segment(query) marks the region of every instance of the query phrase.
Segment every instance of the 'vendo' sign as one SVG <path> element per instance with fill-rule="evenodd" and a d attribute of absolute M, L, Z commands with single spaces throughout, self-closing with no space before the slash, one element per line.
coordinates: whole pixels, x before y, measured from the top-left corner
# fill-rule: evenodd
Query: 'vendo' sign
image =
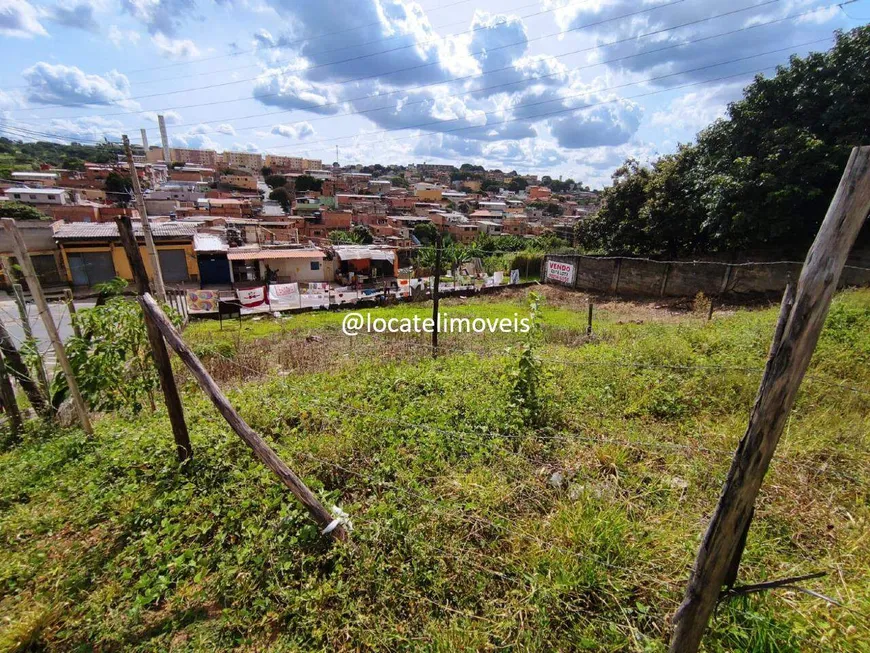
<path fill-rule="evenodd" d="M 549 260 L 547 266 L 547 280 L 569 285 L 573 284 L 574 280 L 575 270 L 573 264 L 557 261 Z"/>

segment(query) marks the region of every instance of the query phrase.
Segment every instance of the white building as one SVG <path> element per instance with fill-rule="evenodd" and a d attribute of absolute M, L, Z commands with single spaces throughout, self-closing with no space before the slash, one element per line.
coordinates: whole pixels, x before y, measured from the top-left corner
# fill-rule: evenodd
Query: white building
<path fill-rule="evenodd" d="M 14 187 L 6 189 L 5 193 L 7 197 L 14 201 L 30 204 L 42 204 L 65 205 L 70 203 L 65 189 L 47 188 Z"/>

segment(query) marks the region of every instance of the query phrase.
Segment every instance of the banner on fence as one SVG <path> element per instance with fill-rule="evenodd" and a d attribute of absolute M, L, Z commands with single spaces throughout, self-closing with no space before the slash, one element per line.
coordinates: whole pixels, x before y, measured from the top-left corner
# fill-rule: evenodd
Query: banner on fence
<path fill-rule="evenodd" d="M 308 292 L 328 292 L 330 289 L 330 284 L 327 282 L 310 282 L 308 285 Z"/>
<path fill-rule="evenodd" d="M 298 283 L 277 284 L 270 284 L 268 294 L 270 310 L 277 311 L 300 308 L 300 296 L 298 287 Z"/>
<path fill-rule="evenodd" d="M 189 314 L 205 314 L 218 312 L 219 308 L 219 296 L 217 291 L 213 290 L 186 290 L 186 300 Z"/>
<path fill-rule="evenodd" d="M 405 297 L 410 296 L 411 292 L 411 279 L 398 279 L 397 282 L 398 286 L 398 290 L 396 292 L 397 296 L 401 297 Z"/>
<path fill-rule="evenodd" d="M 551 260 L 547 260 L 547 271 L 546 280 L 553 281 L 564 284 L 571 285 L 574 283 L 575 275 L 575 268 L 573 264 Z"/>
<path fill-rule="evenodd" d="M 358 298 L 358 292 L 353 286 L 341 286 L 333 289 L 333 296 L 336 304 L 343 304 L 356 302 Z"/>
<path fill-rule="evenodd" d="M 330 304 L 329 294 L 328 291 L 318 292 L 312 291 L 309 285 L 309 290 L 301 295 L 300 298 L 301 307 L 306 308 L 328 308 Z"/>
<path fill-rule="evenodd" d="M 269 307 L 267 301 L 265 285 L 257 287 L 244 289 L 237 289 L 237 296 L 238 300 L 241 305 L 240 311 L 242 315 L 269 312 Z"/>
<path fill-rule="evenodd" d="M 520 283 L 520 273 L 519 269 L 514 269 L 510 271 L 510 284 L 515 285 Z"/>

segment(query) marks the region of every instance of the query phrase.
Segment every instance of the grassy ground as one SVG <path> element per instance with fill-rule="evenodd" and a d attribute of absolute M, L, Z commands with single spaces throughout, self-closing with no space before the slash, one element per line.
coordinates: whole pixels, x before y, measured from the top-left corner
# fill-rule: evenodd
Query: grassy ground
<path fill-rule="evenodd" d="M 421 337 L 341 336 L 339 313 L 315 313 L 274 320 L 192 324 L 185 333 L 242 414 L 330 505 L 340 505 L 354 520 L 352 544 L 327 547 L 286 490 L 256 461 L 179 369 L 196 458 L 183 470 L 176 465 L 166 415 L 102 416 L 91 441 L 75 430 L 49 434 L 34 430 L 25 443 L 0 455 L 0 649 L 106 650 L 323 649 L 407 649 L 664 650 L 668 616 L 679 602 L 697 546 L 752 406 L 777 309 L 718 310 L 713 321 L 676 307 L 597 301 L 595 335 L 585 337 L 585 297 L 548 288 L 544 314 L 543 375 L 536 387 L 544 399 L 537 425 L 530 425 L 511 390 L 517 370 L 516 336 L 442 336 L 445 353 L 433 362 Z M 795 591 L 779 591 L 721 605 L 704 644 L 707 651 L 870 651 L 870 509 L 870 291 L 852 291 L 838 296 L 760 498 L 740 574 L 745 583 L 818 571 L 828 574 L 807 586 L 845 604 L 839 608 Z M 445 301 L 449 315 L 495 318 L 527 313 L 525 291 L 482 299 Z M 378 316 L 427 315 L 426 304 L 375 309 Z"/>

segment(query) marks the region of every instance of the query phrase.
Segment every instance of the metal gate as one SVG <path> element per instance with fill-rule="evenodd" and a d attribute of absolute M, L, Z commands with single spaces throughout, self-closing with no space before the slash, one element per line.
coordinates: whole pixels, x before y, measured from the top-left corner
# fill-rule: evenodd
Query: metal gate
<path fill-rule="evenodd" d="M 111 252 L 82 252 L 80 253 L 69 253 L 67 257 L 73 284 L 77 286 L 90 286 L 112 280 L 116 275 Z"/>
<path fill-rule="evenodd" d="M 173 249 L 171 250 L 158 250 L 158 255 L 160 263 L 163 280 L 168 283 L 189 281 L 189 277 L 186 260 L 186 252 L 182 249 Z"/>

